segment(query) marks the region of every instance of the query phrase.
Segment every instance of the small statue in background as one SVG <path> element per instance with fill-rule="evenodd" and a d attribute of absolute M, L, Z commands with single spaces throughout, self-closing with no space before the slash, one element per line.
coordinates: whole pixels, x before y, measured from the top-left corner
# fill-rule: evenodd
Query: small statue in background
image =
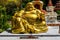
<path fill-rule="evenodd" d="M 46 22 L 49 23 L 56 23 L 57 21 L 57 14 L 54 10 L 55 7 L 53 6 L 52 1 L 53 0 L 49 0 L 48 4 L 46 8 L 47 11 L 46 16 Z"/>
<path fill-rule="evenodd" d="M 34 7 L 32 2 L 31 2 L 27 3 L 27 4 L 25 9 L 15 13 L 15 14 L 12 19 L 12 33 L 14 33 L 19 34 L 19 33 L 23 34 L 24 32 L 24 34 L 29 33 L 27 34 L 32 33 L 39 33 L 46 32 L 48 29 L 46 25 L 45 18 L 45 17 L 44 13 L 39 10 L 35 8 Z"/>

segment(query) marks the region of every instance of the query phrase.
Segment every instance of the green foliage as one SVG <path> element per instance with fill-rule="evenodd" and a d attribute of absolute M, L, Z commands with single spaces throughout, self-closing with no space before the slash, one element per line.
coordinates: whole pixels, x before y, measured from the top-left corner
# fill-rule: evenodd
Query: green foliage
<path fill-rule="evenodd" d="M 7 19 L 8 19 L 6 11 L 6 8 L 0 5 L 0 32 L 4 32 L 3 31 L 8 29 L 10 27 L 12 26 L 8 26 L 11 24 L 9 24 Z"/>
<path fill-rule="evenodd" d="M 46 10 L 47 3 L 46 5 L 46 0 L 42 0 L 43 2 L 43 9 L 45 9 Z"/>
<path fill-rule="evenodd" d="M 27 3 L 32 1 L 34 0 L 22 0 L 22 3 L 21 4 L 23 9 L 25 7 Z M 43 1 L 44 4 L 43 9 L 46 9 L 46 0 L 40 0 Z"/>
<path fill-rule="evenodd" d="M 22 0 L 22 4 L 21 4 L 23 8 L 25 7 L 27 3 L 32 1 L 34 0 Z"/>
<path fill-rule="evenodd" d="M 0 33 L 4 31 L 3 29 L 0 29 Z"/>
<path fill-rule="evenodd" d="M 11 19 L 14 14 L 16 10 L 17 12 L 17 6 L 15 2 L 14 1 L 10 1 L 12 2 L 9 2 L 5 5 L 6 9 L 7 18 L 9 18 L 6 20 L 11 20 Z M 19 10 L 19 9 L 18 8 L 18 10 Z"/>
<path fill-rule="evenodd" d="M 6 9 L 7 14 L 11 16 L 14 15 L 14 14 L 17 9 L 17 6 L 16 5 L 13 1 L 8 3 L 7 2 Z"/>
<path fill-rule="evenodd" d="M 58 13 L 56 14 L 60 14 L 60 10 L 55 11 Z"/>

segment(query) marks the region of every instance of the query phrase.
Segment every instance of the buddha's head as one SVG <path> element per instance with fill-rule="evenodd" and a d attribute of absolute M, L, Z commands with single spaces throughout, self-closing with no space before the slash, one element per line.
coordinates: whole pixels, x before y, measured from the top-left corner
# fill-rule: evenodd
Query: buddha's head
<path fill-rule="evenodd" d="M 33 4 L 34 3 L 31 2 L 27 3 L 25 10 L 26 10 L 30 11 L 35 9 Z"/>

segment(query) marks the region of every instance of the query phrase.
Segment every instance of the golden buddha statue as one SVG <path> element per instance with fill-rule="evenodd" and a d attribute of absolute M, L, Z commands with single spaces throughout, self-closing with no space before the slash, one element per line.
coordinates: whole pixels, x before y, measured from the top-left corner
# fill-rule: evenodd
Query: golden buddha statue
<path fill-rule="evenodd" d="M 30 34 L 28 33 L 39 33 L 46 32 L 48 29 L 46 25 L 45 18 L 45 17 L 44 13 L 39 10 L 35 8 L 34 7 L 32 2 L 29 2 L 29 4 L 28 2 L 25 8 L 25 9 L 15 13 L 15 14 L 12 19 L 12 33 L 18 34 L 21 33 L 19 34 L 23 33 L 26 34 L 26 33 Z"/>

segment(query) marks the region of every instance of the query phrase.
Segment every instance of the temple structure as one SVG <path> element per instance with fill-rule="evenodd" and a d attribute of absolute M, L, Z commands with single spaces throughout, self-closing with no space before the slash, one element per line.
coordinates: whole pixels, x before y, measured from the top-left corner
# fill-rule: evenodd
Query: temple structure
<path fill-rule="evenodd" d="M 57 7 L 55 7 L 55 11 L 58 10 L 60 10 L 60 0 L 58 1 L 57 2 L 55 6 Z"/>
<path fill-rule="evenodd" d="M 50 12 L 54 10 L 54 7 L 51 0 L 49 0 L 48 4 L 47 5 L 46 10 Z"/>
<path fill-rule="evenodd" d="M 57 14 L 58 13 L 54 12 L 54 8 L 55 8 L 52 3 L 52 0 L 49 0 L 48 4 L 46 8 L 47 12 L 46 17 L 47 22 L 53 22 L 53 23 L 57 21 Z"/>

